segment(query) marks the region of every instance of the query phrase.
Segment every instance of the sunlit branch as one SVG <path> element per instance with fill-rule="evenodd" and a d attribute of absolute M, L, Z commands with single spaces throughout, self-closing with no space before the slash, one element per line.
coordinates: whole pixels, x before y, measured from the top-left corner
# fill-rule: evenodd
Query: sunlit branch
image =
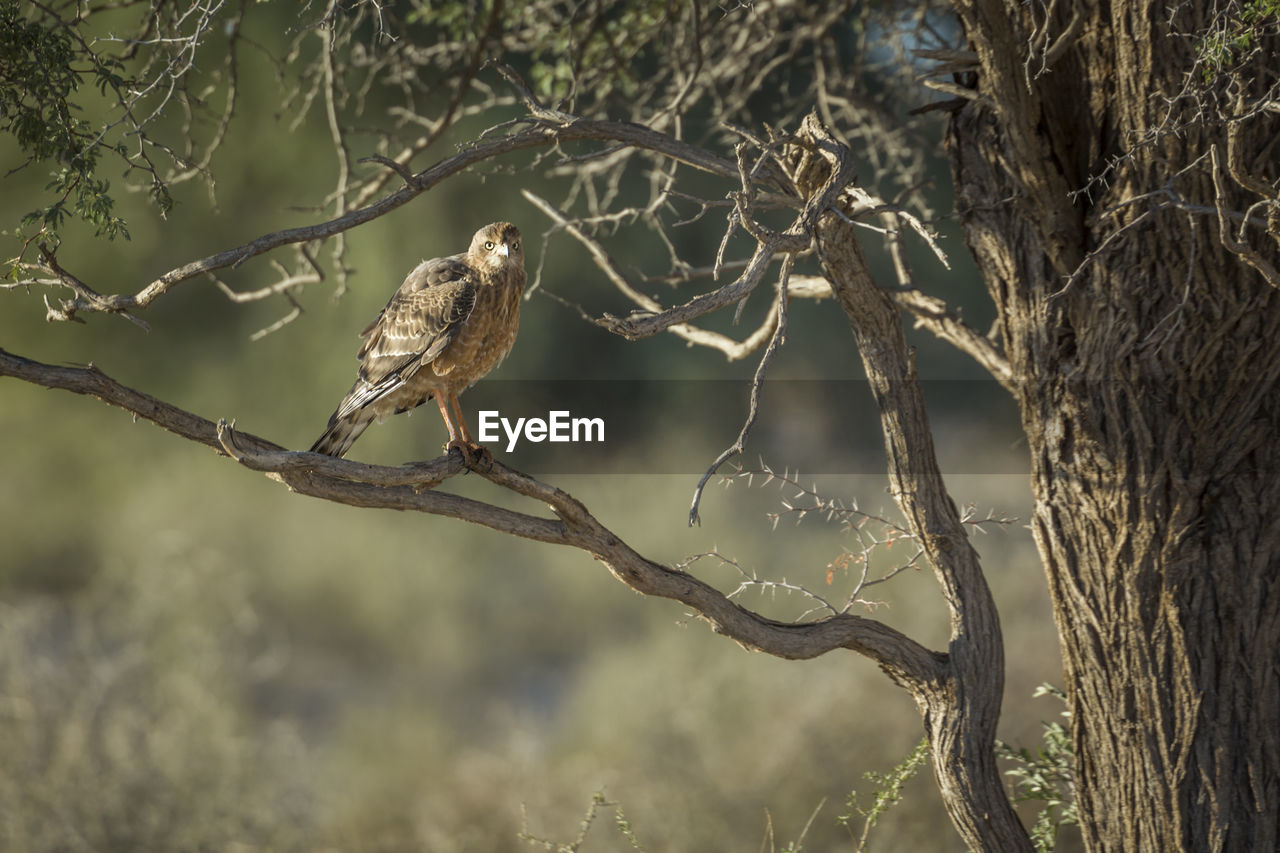
<path fill-rule="evenodd" d="M 91 396 L 230 457 L 246 468 L 260 471 L 298 493 L 346 505 L 415 511 L 455 518 L 528 539 L 578 548 L 601 560 L 615 577 L 638 592 L 679 601 L 695 611 L 717 631 L 752 649 L 788 659 L 806 659 L 844 648 L 871 657 L 896 681 L 915 691 L 936 690 L 947 677 L 946 656 L 933 652 L 877 621 L 848 614 L 799 624 L 776 622 L 742 607 L 715 588 L 689 574 L 644 558 L 597 520 L 582 503 L 564 491 L 495 462 L 475 467 L 474 474 L 550 508 L 557 518 L 541 517 L 434 490 L 434 486 L 467 470 L 458 454 L 418 464 L 390 468 L 338 459 L 314 453 L 289 451 L 257 436 L 233 430 L 225 421 L 215 423 L 118 383 L 95 367 L 75 368 L 42 364 L 0 350 L 0 374 L 42 386 Z"/>
<path fill-rule="evenodd" d="M 92 289 L 81 281 L 77 287 L 77 298 L 67 309 L 121 313 L 144 308 L 180 284 L 218 269 L 234 268 L 259 255 L 287 245 L 326 239 L 381 217 L 412 200 L 449 177 L 479 163 L 519 151 L 571 141 L 594 141 L 615 142 L 657 152 L 681 163 L 725 177 L 737 176 L 737 169 L 727 160 L 663 134 L 632 123 L 577 119 L 550 121 L 533 117 L 526 122 L 533 126 L 507 135 L 487 138 L 413 176 L 412 183 L 369 205 L 321 223 L 269 233 L 241 245 L 174 268 L 131 295 L 91 295 Z M 77 280 L 64 271 L 57 274 L 69 283 Z M 753 286 L 762 268 L 744 282 Z M 34 277 L 18 284 L 35 284 Z M 640 323 L 641 329 L 652 324 Z M 661 329 L 653 328 L 649 335 Z"/>

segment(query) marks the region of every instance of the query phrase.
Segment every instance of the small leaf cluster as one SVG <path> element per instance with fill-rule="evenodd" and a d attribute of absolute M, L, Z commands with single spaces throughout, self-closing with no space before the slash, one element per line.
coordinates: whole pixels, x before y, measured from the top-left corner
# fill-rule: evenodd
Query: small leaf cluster
<path fill-rule="evenodd" d="M 426 24 L 436 29 L 443 35 L 453 40 L 464 41 L 471 39 L 478 25 L 477 20 L 488 14 L 491 9 L 491 3 L 480 4 L 483 8 L 469 2 L 438 2 L 426 4 L 415 9 L 406 16 L 406 22 L 412 24 Z"/>
<path fill-rule="evenodd" d="M 671 0 L 632 0 L 626 3 L 567 3 L 562 0 L 511 0 L 499 12 L 498 27 L 504 34 L 507 48 L 525 54 L 528 77 L 537 96 L 555 104 L 575 95 L 603 100 L 615 93 L 628 98 L 642 82 L 643 58 L 660 44 L 659 32 L 680 7 Z M 468 44 L 480 34 L 493 10 L 493 0 L 477 3 L 464 0 L 424 3 L 406 16 L 407 23 L 425 25 L 441 38 Z"/>
<path fill-rule="evenodd" d="M 923 737 L 913 750 L 897 765 L 885 774 L 872 771 L 865 773 L 863 777 L 875 786 L 871 805 L 866 807 L 860 805 L 857 790 L 851 791 L 846 800 L 846 813 L 836 818 L 841 825 L 849 826 L 856 816 L 863 817 L 863 828 L 858 842 L 857 851 L 867 850 L 867 841 L 869 834 L 881 817 L 901 801 L 903 787 L 927 763 L 930 752 L 928 739 Z"/>
<path fill-rule="evenodd" d="M 23 17 L 17 0 L 0 0 L 0 131 L 11 133 L 28 157 L 28 163 L 52 160 L 59 165 L 46 189 L 56 198 L 51 204 L 24 215 L 21 225 L 36 228 L 51 242 L 57 243 L 57 234 L 70 218 L 80 218 L 93 226 L 99 236 L 128 238 L 126 222 L 114 213 L 109 182 L 94 175 L 104 150 L 126 155 L 122 142 L 108 144 L 101 132 L 81 116 L 82 111 L 73 98 L 87 79 L 103 94 L 119 95 L 128 84 L 120 61 L 93 53 L 68 26 L 47 24 Z"/>
<path fill-rule="evenodd" d="M 1055 850 L 1059 829 L 1064 826 L 1079 825 L 1074 793 L 1074 752 L 1070 732 L 1062 723 L 1042 723 L 1044 732 L 1042 745 L 1033 752 L 1025 748 L 1015 748 L 1003 742 L 997 742 L 997 755 L 1016 764 L 1006 774 L 1015 778 L 1015 802 L 1038 802 L 1044 804 L 1030 832 L 1032 841 L 1041 852 Z M 1034 696 L 1052 695 L 1065 702 L 1065 694 L 1058 688 L 1043 683 L 1035 692 Z M 1070 717 L 1069 712 L 1064 711 L 1061 716 Z"/>
<path fill-rule="evenodd" d="M 1248 0 L 1239 9 L 1237 14 L 1225 14 L 1219 21 L 1219 25 L 1200 41 L 1198 60 L 1202 66 L 1201 71 L 1204 82 L 1209 82 L 1225 67 L 1229 67 L 1251 52 L 1263 35 L 1280 31 L 1280 0 Z"/>

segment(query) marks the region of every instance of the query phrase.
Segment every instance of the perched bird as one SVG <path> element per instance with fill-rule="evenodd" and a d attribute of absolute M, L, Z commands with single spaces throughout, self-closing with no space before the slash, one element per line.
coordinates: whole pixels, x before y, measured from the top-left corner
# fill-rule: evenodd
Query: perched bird
<path fill-rule="evenodd" d="M 513 224 L 497 221 L 476 232 L 466 253 L 424 261 L 412 270 L 376 318 L 359 333 L 365 340 L 358 353 L 360 363 L 357 380 L 329 420 L 327 428 L 310 450 L 342 457 L 371 422 L 410 410 L 434 398 L 450 435 L 445 451 L 458 448 L 469 461 L 481 450 L 469 431 L 457 397 L 496 367 L 508 355 L 518 331 L 520 300 L 526 282 L 520 233 Z"/>

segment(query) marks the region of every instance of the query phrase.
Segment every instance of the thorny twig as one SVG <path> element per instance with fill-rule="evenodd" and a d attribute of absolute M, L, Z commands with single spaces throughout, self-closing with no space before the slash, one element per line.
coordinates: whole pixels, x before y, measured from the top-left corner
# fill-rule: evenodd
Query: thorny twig
<path fill-rule="evenodd" d="M 825 580 L 828 586 L 833 585 L 837 573 L 844 572 L 851 580 L 853 585 L 838 608 L 800 584 L 773 581 L 745 571 L 735 562 L 716 554 L 722 561 L 736 567 L 744 579 L 735 595 L 750 587 L 802 593 L 835 613 L 846 613 L 857 604 L 871 609 L 881 603 L 864 597 L 866 589 L 887 582 L 908 569 L 918 569 L 926 554 L 917 536 L 882 514 L 864 511 L 854 502 L 823 496 L 816 483 L 805 486 L 796 473 L 786 470 L 779 473 L 760 460 L 759 467 L 752 469 L 739 467 L 722 481 L 725 485 L 745 481 L 749 488 L 759 480 L 761 487 L 776 484 L 791 495 L 781 500 L 782 509 L 766 515 L 775 530 L 783 518 L 794 518 L 797 525 L 812 516 L 828 523 L 839 522 L 842 533 L 852 538 L 853 547 L 846 546 L 827 564 Z M 974 505 L 967 505 L 959 521 L 978 534 L 992 526 L 1004 528 L 1018 521 L 1014 517 L 996 514 L 993 509 L 980 518 Z M 913 553 L 905 559 L 896 560 L 884 568 L 875 568 L 876 556 L 903 542 L 914 544 Z M 799 618 L 807 618 L 816 610 L 809 610 Z"/>
<path fill-rule="evenodd" d="M 735 442 L 721 453 L 702 476 L 695 488 L 689 515 L 689 526 L 700 523 L 698 510 L 701 496 L 707 482 L 725 461 L 744 452 L 746 440 L 758 417 L 761 394 L 768 369 L 777 352 L 785 341 L 788 314 L 787 309 L 788 301 L 787 288 L 793 259 L 789 254 L 784 260 L 777 289 L 776 302 L 777 323 L 769 343 L 757 366 L 750 393 L 748 413 Z"/>

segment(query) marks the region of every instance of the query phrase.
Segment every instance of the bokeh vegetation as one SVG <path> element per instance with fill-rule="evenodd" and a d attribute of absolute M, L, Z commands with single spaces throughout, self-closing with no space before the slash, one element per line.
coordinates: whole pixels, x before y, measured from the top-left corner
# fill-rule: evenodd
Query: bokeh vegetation
<path fill-rule="evenodd" d="M 0 433 L 6 440 L 0 498 L 0 847 L 16 850 L 525 850 L 521 837 L 572 837 L 596 791 L 621 804 L 635 838 L 649 850 L 744 850 L 801 836 L 808 850 L 852 845 L 840 808 L 865 773 L 895 766 L 921 737 L 915 708 L 865 660 L 844 654 L 796 664 L 744 652 L 670 604 L 633 597 L 588 558 L 434 518 L 377 513 L 308 501 L 202 450 L 89 400 L 8 382 L 0 384 Z M 457 250 L 478 224 L 500 217 L 517 222 L 532 239 L 547 226 L 517 192 L 524 175 L 464 174 L 345 238 L 349 273 L 299 291 L 300 318 L 257 341 L 249 336 L 279 319 L 279 303 L 231 304 L 214 286 L 198 286 L 147 311 L 149 332 L 105 314 L 81 324 L 44 323 L 44 293 L 12 289 L 0 295 L 0 347 L 44 362 L 94 362 L 121 381 L 211 418 L 224 417 L 292 448 L 308 446 L 351 377 L 356 333 L 418 258 Z M 111 213 L 128 221 L 128 241 L 91 240 L 99 222 L 60 220 L 61 261 L 107 292 L 130 292 L 169 268 L 281 227 L 314 221 L 334 169 L 332 145 L 318 111 L 284 113 L 267 51 L 242 53 L 240 102 L 209 165 L 217 187 L 196 181 L 169 185 L 172 203 L 157 207 L 145 181 L 116 196 Z M 737 485 L 703 499 L 703 527 L 684 526 L 694 475 L 577 474 L 546 477 L 589 503 L 600 518 L 653 557 L 674 563 L 732 541 L 743 568 L 819 588 L 848 538 L 835 524 L 769 525 L 781 495 Z M 744 378 L 753 368 L 664 338 L 628 344 L 586 324 L 559 303 L 536 294 L 527 304 L 517 350 L 495 380 L 632 379 L 662 402 L 662 379 Z M 922 335 L 917 341 L 922 375 L 934 380 L 940 450 L 959 498 L 1025 518 L 1026 484 L 1009 410 L 971 410 L 969 381 L 980 374 Z M 1003 617 L 1010 664 L 1002 739 L 1018 745 L 1039 742 L 1042 710 L 1027 700 L 1036 684 L 1059 677 L 1050 612 L 1028 531 L 1017 525 L 978 539 Z M 859 369 L 847 326 L 827 302 L 795 305 L 792 335 L 774 370 L 778 378 L 856 379 Z M 880 849 L 954 850 L 957 842 L 926 773 L 918 775 L 875 831 Z M 876 590 L 879 617 L 935 647 L 946 640 L 946 616 L 928 571 L 909 571 Z M 29 140 L 0 136 L 4 224 L 47 205 L 47 184 L 68 165 L 56 155 L 26 164 Z M 435 454 L 444 428 L 426 411 L 370 430 L 355 456 L 391 463 Z M 599 273 L 575 245 L 552 241 L 541 276 L 555 292 L 589 303 L 600 293 Z M 889 509 L 882 476 L 813 473 L 821 491 Z M 953 228 L 937 223 L 958 271 L 948 273 L 969 317 L 988 315 Z M 413 164 L 419 169 L 492 121 L 476 116 Z M 599 822 L 583 850 L 630 849 L 632 838 Z M 253 38 L 283 43 L 292 12 L 274 6 Z M 260 287 L 274 275 L 264 262 L 231 273 L 236 288 Z M 678 409 L 645 453 L 686 442 Z M 720 224 L 684 236 L 710 263 Z M 805 411 L 771 411 L 761 433 L 806 421 Z M 946 210 L 945 165 L 931 159 L 934 202 Z M 733 589 L 740 576 L 709 561 L 698 572 Z M 745 408 L 745 397 L 711 444 L 731 443 Z M 548 63 L 541 85 L 565 86 L 565 70 Z M 6 256 L 17 255 L 28 235 L 9 232 Z M 804 606 L 775 592 L 780 616 Z M 90 108 L 109 91 L 81 89 Z"/>

